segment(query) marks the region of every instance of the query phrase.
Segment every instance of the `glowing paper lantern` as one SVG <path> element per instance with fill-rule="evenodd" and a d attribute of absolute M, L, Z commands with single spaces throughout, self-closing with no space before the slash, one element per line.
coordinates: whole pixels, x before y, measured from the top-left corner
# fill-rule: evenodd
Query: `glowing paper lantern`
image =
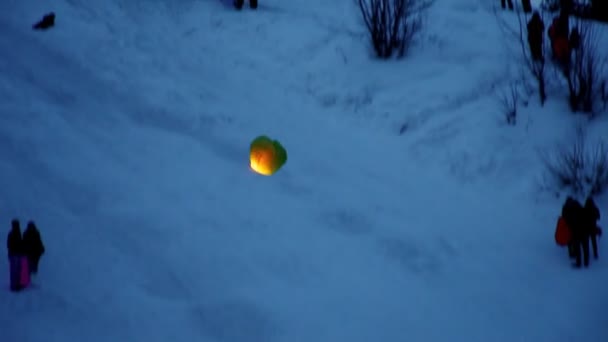
<path fill-rule="evenodd" d="M 252 170 L 262 175 L 270 176 L 280 169 L 284 165 L 287 160 L 287 152 L 279 142 L 275 140 L 273 140 L 266 136 L 260 136 L 252 141 L 250 148 L 250 166 Z"/>

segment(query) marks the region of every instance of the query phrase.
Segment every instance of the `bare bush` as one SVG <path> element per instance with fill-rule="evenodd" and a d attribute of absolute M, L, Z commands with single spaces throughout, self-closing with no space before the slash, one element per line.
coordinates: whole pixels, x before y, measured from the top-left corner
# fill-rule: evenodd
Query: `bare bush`
<path fill-rule="evenodd" d="M 569 65 L 563 69 L 563 74 L 568 84 L 569 96 L 569 104 L 573 112 L 581 111 L 594 116 L 596 107 L 603 102 L 605 104 L 606 92 L 606 80 L 605 75 L 607 58 L 601 54 L 598 48 L 599 37 L 594 24 L 588 21 L 577 19 L 574 30 L 578 30 L 580 38 L 580 43 L 574 47 Z"/>
<path fill-rule="evenodd" d="M 566 145 L 559 145 L 555 150 L 550 153 L 543 153 L 542 158 L 552 182 L 561 190 L 565 189 L 578 196 L 598 195 L 608 188 L 608 146 L 604 140 L 599 140 L 590 146 L 582 130 L 580 130 L 574 142 Z"/>
<path fill-rule="evenodd" d="M 420 31 L 422 23 L 421 14 L 432 4 L 434 0 L 357 0 L 364 21 L 369 33 L 374 50 L 377 56 L 383 59 L 387 59 L 395 55 L 402 58 L 407 51 L 416 33 Z"/>
<path fill-rule="evenodd" d="M 520 94 L 517 82 L 510 82 L 508 89 L 502 89 L 500 93 L 498 99 L 500 103 L 502 112 L 508 125 L 516 125 L 518 105 Z"/>

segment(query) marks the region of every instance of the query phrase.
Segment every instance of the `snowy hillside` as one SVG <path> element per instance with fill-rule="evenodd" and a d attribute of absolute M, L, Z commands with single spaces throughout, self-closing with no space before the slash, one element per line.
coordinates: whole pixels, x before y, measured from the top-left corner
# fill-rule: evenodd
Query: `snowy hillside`
<path fill-rule="evenodd" d="M 600 259 L 584 270 L 572 270 L 565 250 L 557 247 L 552 236 L 563 199 L 542 188 L 543 166 L 538 152 L 574 136 L 574 128 L 584 118 L 570 113 L 560 89 L 550 89 L 548 103 L 541 108 L 535 95 L 520 110 L 517 126 L 506 125 L 494 92 L 514 78 L 514 51 L 497 24 L 490 0 L 438 0 L 428 14 L 425 29 L 408 57 L 400 61 L 374 60 L 356 7 L 351 0 L 260 0 L 260 10 L 235 12 L 228 1 L 210 0 L 1 0 L 0 15 L 0 223 L 8 231 L 11 218 L 36 220 L 47 248 L 34 287 L 18 294 L 0 290 L 0 341 L 146 341 L 256 342 L 493 341 L 608 341 L 608 244 L 600 239 Z M 254 174 L 249 168 L 249 142 L 261 133 L 280 140 L 290 154 L 286 165 L 272 178 Z M 56 28 L 43 32 L 33 31 L 31 25 L 50 10 L 57 14 Z M 588 127 L 589 137 L 607 136 L 608 115 L 602 115 Z M 600 224 L 608 229 L 608 195 L 597 199 L 603 216 Z M 8 284 L 8 263 L 1 262 L 0 273 Z M 513 13 L 499 11 L 508 23 L 516 20 Z"/>

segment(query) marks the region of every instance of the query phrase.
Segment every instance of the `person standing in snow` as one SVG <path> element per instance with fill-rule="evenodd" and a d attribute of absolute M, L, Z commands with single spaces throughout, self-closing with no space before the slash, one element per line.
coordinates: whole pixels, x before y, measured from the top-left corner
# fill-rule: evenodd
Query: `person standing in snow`
<path fill-rule="evenodd" d="M 12 228 L 7 237 L 7 245 L 8 255 L 10 266 L 10 287 L 11 291 L 19 291 L 23 288 L 20 282 L 21 265 L 22 249 L 22 237 L 21 233 L 20 224 L 18 220 L 14 218 L 11 223 Z"/>
<path fill-rule="evenodd" d="M 568 197 L 562 209 L 562 216 L 571 230 L 571 240 L 568 246 L 569 256 L 575 259 L 574 267 L 579 268 L 583 265 L 588 268 L 589 262 L 589 239 L 584 230 L 582 224 L 583 208 L 579 201 L 571 197 Z"/>
<path fill-rule="evenodd" d="M 29 270 L 30 274 L 37 274 L 39 262 L 41 257 L 45 252 L 45 248 L 43 243 L 38 229 L 33 221 L 29 221 L 27 225 L 26 229 L 23 234 L 23 251 L 28 260 L 29 264 Z"/>
<path fill-rule="evenodd" d="M 572 14 L 574 7 L 574 1 L 572 0 L 560 0 L 560 10 L 567 13 L 568 14 Z"/>
<path fill-rule="evenodd" d="M 544 23 L 540 16 L 539 12 L 535 11 L 527 25 L 528 33 L 528 41 L 531 53 L 531 56 L 534 61 L 543 61 L 543 43 Z"/>
<path fill-rule="evenodd" d="M 242 8 L 244 4 L 244 0 L 234 0 L 234 4 L 235 8 L 239 10 L 242 9 Z M 257 9 L 258 5 L 258 0 L 249 0 L 250 8 L 255 9 Z M 508 0 L 510 1 L 512 0 Z"/>
<path fill-rule="evenodd" d="M 569 65 L 570 59 L 569 36 L 570 32 L 569 27 L 569 17 L 567 12 L 562 10 L 559 16 L 554 18 L 552 23 L 548 30 L 548 33 L 551 43 L 552 50 L 554 58 L 566 69 Z"/>
<path fill-rule="evenodd" d="M 569 47 L 571 51 L 573 51 L 579 49 L 581 45 L 581 39 L 579 31 L 577 27 L 574 27 L 570 33 L 569 40 Z"/>
<path fill-rule="evenodd" d="M 526 13 L 531 13 L 532 11 L 532 9 L 531 0 L 522 0 L 522 8 L 525 14 Z M 544 29 L 543 30 L 544 32 Z"/>
<path fill-rule="evenodd" d="M 597 236 L 601 237 L 601 229 L 597 226 L 597 222 L 600 218 L 600 214 L 599 210 L 594 201 L 592 197 L 588 197 L 585 203 L 583 218 L 583 227 L 585 231 L 587 238 L 591 240 L 591 244 L 593 253 L 595 259 L 599 259 L 598 258 Z"/>

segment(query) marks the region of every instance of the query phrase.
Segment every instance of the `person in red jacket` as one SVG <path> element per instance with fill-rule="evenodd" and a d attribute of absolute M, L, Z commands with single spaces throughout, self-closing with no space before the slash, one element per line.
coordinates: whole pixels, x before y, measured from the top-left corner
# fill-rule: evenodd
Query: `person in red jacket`
<path fill-rule="evenodd" d="M 549 38 L 550 38 L 553 55 L 558 62 L 566 66 L 569 62 L 570 49 L 569 48 L 569 19 L 568 15 L 566 11 L 562 11 L 559 16 L 554 19 L 548 31 Z"/>

